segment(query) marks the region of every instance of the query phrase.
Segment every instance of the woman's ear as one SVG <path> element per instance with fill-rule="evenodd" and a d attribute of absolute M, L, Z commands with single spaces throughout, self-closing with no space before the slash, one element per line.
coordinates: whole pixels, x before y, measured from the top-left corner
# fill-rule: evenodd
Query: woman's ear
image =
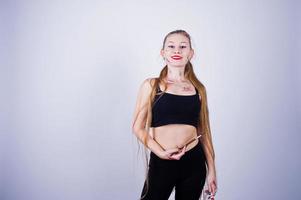
<path fill-rule="evenodd" d="M 160 54 L 163 58 L 164 54 L 164 50 L 162 48 L 160 51 Z"/>
<path fill-rule="evenodd" d="M 188 59 L 191 60 L 194 54 L 194 50 L 192 48 L 188 56 Z"/>

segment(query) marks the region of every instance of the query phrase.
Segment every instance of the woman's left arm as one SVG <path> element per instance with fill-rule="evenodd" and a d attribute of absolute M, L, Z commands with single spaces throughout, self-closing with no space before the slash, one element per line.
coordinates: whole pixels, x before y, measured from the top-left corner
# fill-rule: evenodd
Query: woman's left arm
<path fill-rule="evenodd" d="M 205 140 L 203 140 L 201 139 L 203 146 L 204 151 L 206 159 L 207 168 L 208 168 L 207 180 L 209 188 L 210 193 L 214 195 L 216 195 L 215 194 L 217 190 L 217 182 L 216 175 L 215 160 L 213 156 L 209 150 L 208 144 L 206 144 Z"/>

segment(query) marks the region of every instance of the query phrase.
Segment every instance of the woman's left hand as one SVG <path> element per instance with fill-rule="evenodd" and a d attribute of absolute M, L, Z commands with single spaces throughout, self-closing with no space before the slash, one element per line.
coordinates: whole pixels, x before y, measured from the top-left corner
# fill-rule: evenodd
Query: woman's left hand
<path fill-rule="evenodd" d="M 181 157 L 185 154 L 186 150 L 186 146 L 184 146 L 184 147 L 179 149 L 179 152 L 175 153 L 170 156 L 170 159 L 175 160 L 180 160 Z"/>
<path fill-rule="evenodd" d="M 216 173 L 214 171 L 210 171 L 210 169 L 207 177 L 208 186 L 209 188 L 209 192 L 214 195 L 216 194 L 217 190 L 217 186 Z"/>

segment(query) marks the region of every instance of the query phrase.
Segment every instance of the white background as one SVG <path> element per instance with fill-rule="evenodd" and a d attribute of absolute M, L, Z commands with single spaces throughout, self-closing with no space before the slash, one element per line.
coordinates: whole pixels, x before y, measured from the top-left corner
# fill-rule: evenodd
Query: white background
<path fill-rule="evenodd" d="M 131 132 L 131 122 L 138 89 L 144 78 L 157 76 L 164 65 L 159 53 L 165 34 L 176 29 L 183 29 L 191 34 L 195 55 L 192 61 L 196 73 L 207 89 L 211 125 L 216 155 L 216 163 L 219 192 L 216 199 L 227 200 L 280 199 L 300 199 L 300 148 L 301 78 L 300 61 L 301 41 L 300 10 L 300 1 L 289 0 L 208 1 L 46 1 L 1 1 L 1 44 L 0 48 L 1 68 L 1 101 L 1 139 L 1 181 L 0 200 L 95 200 L 138 199 L 142 188 L 144 174 L 142 154 L 137 155 L 138 147 L 136 139 Z"/>

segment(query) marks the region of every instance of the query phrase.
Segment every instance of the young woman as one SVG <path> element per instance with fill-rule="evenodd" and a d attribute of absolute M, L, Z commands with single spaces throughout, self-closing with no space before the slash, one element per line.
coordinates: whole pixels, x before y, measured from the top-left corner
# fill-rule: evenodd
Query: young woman
<path fill-rule="evenodd" d="M 160 53 L 166 64 L 162 70 L 158 78 L 149 78 L 144 80 L 140 88 L 134 114 L 134 118 L 132 126 L 133 131 L 139 140 L 147 148 L 151 151 L 146 180 L 141 195 L 141 199 L 146 200 L 167 200 L 175 187 L 175 200 L 196 200 L 200 198 L 206 179 L 212 196 L 214 196 L 217 190 L 216 172 L 215 165 L 215 156 L 210 129 L 206 92 L 204 85 L 198 80 L 194 73 L 192 65 L 190 61 L 194 55 L 189 34 L 183 30 L 176 30 L 167 34 L 163 42 L 163 46 Z"/>

